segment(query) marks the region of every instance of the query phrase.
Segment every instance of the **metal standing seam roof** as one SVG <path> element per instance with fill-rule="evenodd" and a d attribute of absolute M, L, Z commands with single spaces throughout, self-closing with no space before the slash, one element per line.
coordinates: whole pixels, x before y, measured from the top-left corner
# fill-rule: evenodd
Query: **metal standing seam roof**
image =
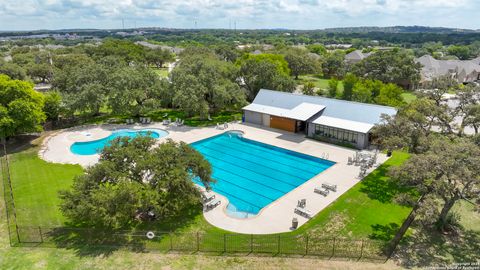
<path fill-rule="evenodd" d="M 369 124 L 370 128 L 379 122 L 381 114 L 395 115 L 398 111 L 392 107 L 341 100 L 321 97 L 296 94 L 270 90 L 261 89 L 251 104 L 243 108 L 245 110 L 285 117 L 303 121 L 310 120 L 314 123 L 327 123 L 331 126 L 349 130 L 355 129 L 360 132 L 366 130 L 368 126 L 360 123 Z M 309 118 L 321 112 L 321 115 L 314 119 Z M 324 117 L 330 118 L 320 119 Z"/>
<path fill-rule="evenodd" d="M 243 108 L 245 110 L 257 112 L 277 116 L 289 118 L 302 121 L 306 121 L 307 120 L 325 108 L 325 106 L 317 104 L 307 103 L 303 102 L 290 109 L 272 106 L 253 103 Z"/>
<path fill-rule="evenodd" d="M 312 121 L 312 123 L 322 125 L 329 126 L 361 133 L 368 133 L 368 132 L 374 125 L 372 124 L 353 121 L 326 116 L 322 116 Z"/>

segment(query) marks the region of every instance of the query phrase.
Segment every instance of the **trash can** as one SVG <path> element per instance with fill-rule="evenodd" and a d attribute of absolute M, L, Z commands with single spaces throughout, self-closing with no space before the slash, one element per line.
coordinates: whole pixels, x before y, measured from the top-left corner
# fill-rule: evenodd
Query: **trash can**
<path fill-rule="evenodd" d="M 387 157 L 393 156 L 392 155 L 392 151 L 390 150 L 388 151 L 387 152 Z"/>
<path fill-rule="evenodd" d="M 297 218 L 293 218 L 292 221 L 292 228 L 295 229 L 298 227 L 298 222 Z"/>

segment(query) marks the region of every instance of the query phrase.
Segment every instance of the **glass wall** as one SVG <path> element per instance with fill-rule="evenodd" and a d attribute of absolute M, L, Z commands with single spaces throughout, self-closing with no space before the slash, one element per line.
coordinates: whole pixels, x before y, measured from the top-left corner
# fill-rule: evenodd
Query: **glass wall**
<path fill-rule="evenodd" d="M 315 125 L 314 136 L 319 136 L 324 137 L 329 139 L 333 139 L 339 141 L 348 142 L 353 144 L 357 144 L 358 140 L 358 133 L 356 132 L 351 131 L 332 127 L 320 125 Z"/>

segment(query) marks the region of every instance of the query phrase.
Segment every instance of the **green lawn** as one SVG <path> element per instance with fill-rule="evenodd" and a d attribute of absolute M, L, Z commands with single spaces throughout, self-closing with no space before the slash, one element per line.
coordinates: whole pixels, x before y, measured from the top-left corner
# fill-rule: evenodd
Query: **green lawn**
<path fill-rule="evenodd" d="M 410 92 L 406 92 L 402 94 L 402 97 L 406 103 L 410 103 L 418 98 L 417 97 L 415 94 L 414 94 Z"/>
<path fill-rule="evenodd" d="M 326 92 L 328 88 L 328 85 L 329 79 L 320 78 L 316 76 L 312 75 L 302 75 L 304 76 L 299 76 L 298 84 L 303 84 L 309 81 L 313 82 L 317 88 L 321 89 L 322 90 L 326 90 L 323 92 Z M 338 86 L 338 94 L 340 95 L 343 91 L 343 83 L 340 79 Z"/>
<path fill-rule="evenodd" d="M 168 77 L 169 71 L 168 73 L 168 68 L 152 68 L 153 71 L 161 77 L 164 78 Z"/>
<path fill-rule="evenodd" d="M 399 205 L 393 202 L 393 196 L 401 191 L 394 185 L 389 182 L 389 178 L 386 174 L 390 166 L 398 166 L 408 159 L 409 155 L 403 152 L 394 152 L 391 158 L 344 194 L 332 204 L 322 211 L 311 221 L 298 229 L 297 233 L 304 231 L 311 234 L 328 235 L 338 234 L 343 236 L 358 237 L 356 238 L 366 237 L 382 239 L 382 234 L 386 233 L 391 234 L 393 229 L 400 225 L 408 214 L 410 210 L 410 208 Z"/>
<path fill-rule="evenodd" d="M 59 203 L 58 192 L 60 190 L 69 188 L 71 186 L 73 177 L 82 173 L 82 168 L 78 165 L 70 165 L 49 163 L 39 158 L 37 154 L 38 147 L 32 147 L 21 152 L 11 155 L 10 169 L 12 180 L 12 185 L 15 197 L 14 197 L 17 210 L 17 218 L 19 223 L 25 225 L 40 226 L 49 226 L 61 224 L 65 221 L 58 208 Z"/>

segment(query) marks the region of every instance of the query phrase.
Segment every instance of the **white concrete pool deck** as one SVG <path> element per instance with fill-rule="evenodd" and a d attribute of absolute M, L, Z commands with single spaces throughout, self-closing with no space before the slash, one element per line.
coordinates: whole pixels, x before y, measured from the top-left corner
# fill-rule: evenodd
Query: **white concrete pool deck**
<path fill-rule="evenodd" d="M 307 199 L 306 208 L 315 215 L 334 201 L 341 195 L 361 180 L 358 176 L 360 171 L 359 167 L 347 164 L 348 157 L 354 156 L 355 150 L 341 147 L 309 139 L 300 134 L 295 134 L 278 130 L 247 124 L 231 124 L 227 130 L 242 130 L 246 138 L 321 158 L 325 155 L 329 155 L 327 159 L 337 163 L 334 165 L 262 209 L 258 215 L 247 219 L 243 219 L 231 217 L 226 214 L 227 199 L 219 194 L 215 196 L 222 201 L 220 205 L 209 211 L 204 212 L 205 219 L 214 226 L 233 232 L 253 234 L 267 234 L 291 231 L 292 218 L 297 217 L 300 226 L 306 223 L 308 219 L 293 212 L 299 199 Z M 157 128 L 167 130 L 170 134 L 158 141 L 162 142 L 168 138 L 189 143 L 201 140 L 225 132 L 214 127 L 201 128 L 165 126 L 160 123 L 155 123 L 148 125 L 117 125 L 87 126 L 68 129 L 54 134 L 45 140 L 39 155 L 44 159 L 51 162 L 62 163 L 79 164 L 85 167 L 95 164 L 98 160 L 98 155 L 86 156 L 76 155 L 70 152 L 70 147 L 74 142 L 83 141 L 89 141 L 103 138 L 109 135 L 113 130 L 125 128 L 134 129 Z M 326 182 L 337 185 L 337 192 L 332 192 L 326 197 L 313 192 L 314 188 Z M 388 159 L 385 155 L 379 154 L 376 165 L 367 172 L 371 171 Z"/>

